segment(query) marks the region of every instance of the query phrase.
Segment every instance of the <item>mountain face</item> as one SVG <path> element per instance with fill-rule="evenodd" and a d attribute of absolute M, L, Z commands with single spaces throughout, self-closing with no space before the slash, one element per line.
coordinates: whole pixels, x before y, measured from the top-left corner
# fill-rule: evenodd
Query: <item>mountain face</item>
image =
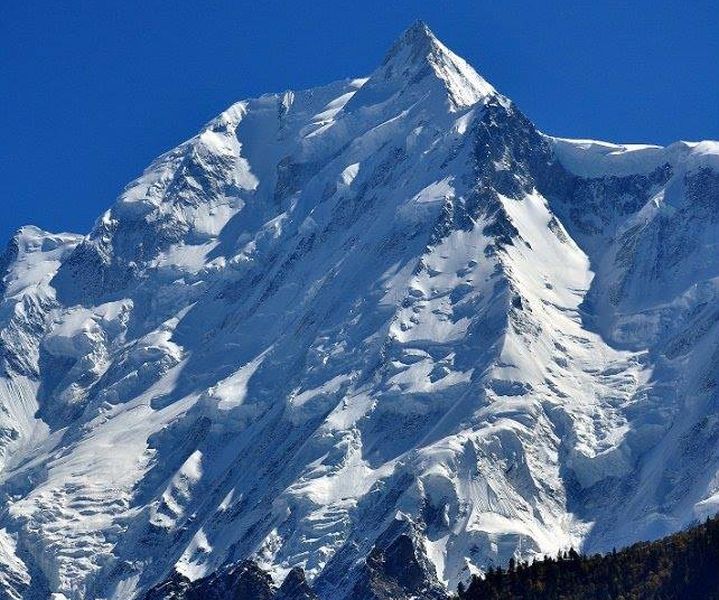
<path fill-rule="evenodd" d="M 238 102 L 181 145 L 160 157 L 128 187 L 86 236 L 49 233 L 27 226 L 14 235 L 0 261 L 0 589 L 7 598 L 108 599 L 184 597 L 213 580 L 219 590 L 254 584 L 271 598 L 290 573 L 286 589 L 327 600 L 395 597 L 434 598 L 513 556 L 529 559 L 573 546 L 592 553 L 667 534 L 719 510 L 719 142 L 679 143 L 663 148 L 553 138 L 542 133 L 509 101 L 418 23 L 404 33 L 370 77 Z"/>

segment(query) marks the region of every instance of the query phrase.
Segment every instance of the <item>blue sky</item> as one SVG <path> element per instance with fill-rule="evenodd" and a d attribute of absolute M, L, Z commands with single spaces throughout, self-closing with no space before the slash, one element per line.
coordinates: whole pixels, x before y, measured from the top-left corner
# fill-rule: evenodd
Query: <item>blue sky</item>
<path fill-rule="evenodd" d="M 719 139 L 719 2 L 706 0 L 647 0 L 585 2 L 394 0 L 278 2 L 213 1 L 41 2 L 27 0 L 0 5 L 0 141 L 0 245 L 22 224 L 33 223 L 49 230 L 85 232 L 119 193 L 155 156 L 191 136 L 203 124 L 235 100 L 265 92 L 307 87 L 370 72 L 402 30 L 418 17 L 426 21 L 442 41 L 474 65 L 481 74 L 516 103 L 543 130 L 552 134 L 630 142 L 668 143 L 678 139 Z"/>

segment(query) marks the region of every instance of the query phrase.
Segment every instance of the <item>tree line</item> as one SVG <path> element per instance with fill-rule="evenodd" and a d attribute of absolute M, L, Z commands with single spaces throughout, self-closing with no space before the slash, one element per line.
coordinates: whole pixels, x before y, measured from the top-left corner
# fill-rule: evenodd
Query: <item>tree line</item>
<path fill-rule="evenodd" d="M 719 517 L 714 517 L 699 525 L 656 541 L 639 543 L 622 550 L 602 555 L 584 556 L 572 549 L 530 564 L 512 559 L 506 569 L 489 569 L 484 578 L 475 576 L 467 587 L 460 585 L 457 598 L 464 600 L 620 600 L 719 599 Z"/>

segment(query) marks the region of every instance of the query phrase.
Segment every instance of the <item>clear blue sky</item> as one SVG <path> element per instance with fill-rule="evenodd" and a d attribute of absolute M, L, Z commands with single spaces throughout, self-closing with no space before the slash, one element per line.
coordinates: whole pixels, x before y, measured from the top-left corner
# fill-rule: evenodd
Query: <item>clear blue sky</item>
<path fill-rule="evenodd" d="M 668 143 L 678 139 L 719 139 L 719 0 L 537 1 L 361 0 L 328 2 L 324 0 L 235 2 L 170 0 L 68 2 L 6 1 L 0 7 L 0 246 L 18 226 L 31 222 L 49 230 L 87 232 L 93 221 L 155 156 L 194 134 L 199 127 L 235 100 L 271 91 L 307 87 L 370 72 L 403 29 L 418 17 L 424 20 L 446 44 L 468 60 L 486 78 L 509 97 L 544 131 L 563 136 L 588 137 L 615 141 Z"/>

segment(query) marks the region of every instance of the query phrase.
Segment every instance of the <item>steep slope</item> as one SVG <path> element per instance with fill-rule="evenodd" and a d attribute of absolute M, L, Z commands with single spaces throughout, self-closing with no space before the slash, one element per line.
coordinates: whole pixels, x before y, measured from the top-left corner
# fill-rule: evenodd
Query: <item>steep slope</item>
<path fill-rule="evenodd" d="M 26 227 L 13 239 L 2 260 L 0 439 L 4 468 L 0 476 L 0 584 L 9 597 L 128 598 L 201 578 L 251 559 L 279 584 L 300 566 L 320 598 L 340 599 L 373 587 L 373 569 L 390 568 L 393 551 L 412 552 L 425 583 L 393 575 L 393 584 L 432 594 L 517 555 L 551 554 L 571 545 L 595 550 L 664 534 L 715 510 L 719 498 L 715 377 L 718 373 L 716 301 L 719 144 L 710 142 L 657 147 L 627 147 L 551 138 L 542 134 L 511 104 L 419 22 L 404 33 L 371 77 L 239 102 L 206 126 L 197 136 L 161 157 L 128 187 L 87 236 L 53 235 Z"/>

